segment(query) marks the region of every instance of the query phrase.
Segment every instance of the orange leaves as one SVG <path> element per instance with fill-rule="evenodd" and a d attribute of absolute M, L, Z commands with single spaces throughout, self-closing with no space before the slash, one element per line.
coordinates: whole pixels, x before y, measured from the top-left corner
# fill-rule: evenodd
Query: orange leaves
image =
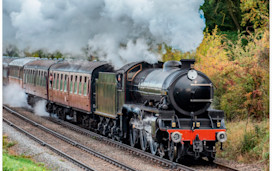
<path fill-rule="evenodd" d="M 217 31 L 215 29 L 212 34 L 206 33 L 203 41 L 196 52 L 197 63 L 196 64 L 196 68 L 208 75 L 217 87 L 215 94 L 218 100 L 216 107 L 225 110 L 228 119 L 252 117 L 260 119 L 264 117 L 268 117 L 268 101 L 269 103 L 268 93 L 269 83 L 267 70 L 269 54 L 267 50 L 269 45 L 268 31 L 261 33 L 250 34 L 246 36 L 240 34 L 236 43 L 228 42 L 228 44 L 222 43 L 225 38 L 221 35 L 216 35 Z M 243 45 L 243 40 L 245 40 L 249 43 L 247 45 Z"/>

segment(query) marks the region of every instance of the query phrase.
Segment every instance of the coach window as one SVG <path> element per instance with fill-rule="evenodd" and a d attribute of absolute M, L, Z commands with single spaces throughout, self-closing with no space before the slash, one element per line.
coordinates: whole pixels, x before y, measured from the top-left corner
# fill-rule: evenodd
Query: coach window
<path fill-rule="evenodd" d="M 28 75 L 27 76 L 28 72 L 27 74 L 28 70 L 25 70 L 25 83 L 27 83 L 27 77 Z"/>
<path fill-rule="evenodd" d="M 44 75 L 43 80 L 43 86 L 46 87 L 46 82 L 47 78 L 46 80 L 47 76 L 47 72 L 43 72 L 45 73 L 42 75 Z"/>
<path fill-rule="evenodd" d="M 34 74 L 34 70 L 32 70 L 32 80 L 31 81 L 33 85 L 34 83 L 35 80 L 33 79 L 35 79 Z"/>
<path fill-rule="evenodd" d="M 43 82 L 45 77 L 44 76 L 44 71 L 41 71 L 41 78 L 40 83 L 43 88 Z"/>
<path fill-rule="evenodd" d="M 74 94 L 77 94 L 77 87 L 78 81 L 77 83 L 78 79 L 77 81 L 77 76 L 75 76 L 74 87 Z"/>
<path fill-rule="evenodd" d="M 39 75 L 38 71 L 35 71 L 35 85 L 39 84 L 38 80 L 39 76 L 38 73 Z"/>
<path fill-rule="evenodd" d="M 32 84 L 32 70 L 30 70 L 30 84 Z"/>
<path fill-rule="evenodd" d="M 42 86 L 42 71 L 39 71 L 39 86 Z"/>
<path fill-rule="evenodd" d="M 43 77 L 44 73 L 43 75 L 44 71 L 41 71 L 40 76 L 40 86 L 43 86 L 44 75 Z"/>
<path fill-rule="evenodd" d="M 84 96 L 88 95 L 87 94 L 87 77 L 85 75 L 84 79 L 83 92 Z"/>
<path fill-rule="evenodd" d="M 53 89 L 55 89 L 56 79 L 56 74 L 54 72 L 53 81 Z"/>
<path fill-rule="evenodd" d="M 67 92 L 67 79 L 68 77 L 65 73 L 64 86 L 64 92 Z"/>
<path fill-rule="evenodd" d="M 40 86 L 43 86 L 43 82 L 44 78 L 43 75 L 44 71 L 41 71 L 40 74 Z"/>
<path fill-rule="evenodd" d="M 33 78 L 34 76 L 33 82 L 34 86 L 37 82 L 37 71 L 33 70 Z"/>
<path fill-rule="evenodd" d="M 33 71 L 32 69 L 32 83 L 34 86 L 35 78 L 34 69 Z"/>
<path fill-rule="evenodd" d="M 26 80 L 26 84 L 28 81 L 28 70 L 25 71 L 26 75 L 25 78 Z"/>
<path fill-rule="evenodd" d="M 73 93 L 73 75 L 71 75 L 70 80 L 70 93 Z"/>
<path fill-rule="evenodd" d="M 56 84 L 56 89 L 59 90 L 59 84 L 60 74 L 57 74 L 57 78 L 55 79 L 57 79 Z"/>
<path fill-rule="evenodd" d="M 38 85 L 38 83 L 39 75 L 37 74 L 39 74 L 37 70 L 35 72 L 35 84 Z"/>
<path fill-rule="evenodd" d="M 31 84 L 33 84 L 34 80 L 33 82 L 33 70 L 30 70 L 31 74 L 31 82 L 30 80 Z"/>
<path fill-rule="evenodd" d="M 36 71 L 37 73 L 36 84 L 39 85 L 40 85 L 40 71 Z"/>
<path fill-rule="evenodd" d="M 31 71 L 31 84 L 33 84 L 33 70 L 29 70 Z"/>
<path fill-rule="evenodd" d="M 24 71 L 23 78 L 23 83 L 25 83 L 25 77 L 26 75 Z M 5 77 L 4 71 L 5 71 L 3 68 L 3 77 Z"/>
<path fill-rule="evenodd" d="M 78 85 L 79 89 L 79 95 L 83 94 L 82 93 L 82 76 L 80 76 L 79 83 L 79 87 Z"/>
<path fill-rule="evenodd" d="M 63 74 L 60 74 L 60 89 L 58 90 L 63 91 L 63 88 L 62 90 L 63 87 L 62 88 L 63 83 Z"/>
<path fill-rule="evenodd" d="M 28 70 L 28 82 L 30 85 L 31 81 L 31 70 Z"/>
<path fill-rule="evenodd" d="M 26 70 L 26 83 L 28 83 L 29 77 L 29 70 Z"/>
<path fill-rule="evenodd" d="M 44 86 L 44 81 L 46 77 L 45 76 L 45 72 L 43 70 L 41 73 L 41 86 Z"/>
<path fill-rule="evenodd" d="M 38 71 L 35 71 L 35 81 L 36 85 L 38 85 L 38 81 L 39 75 Z"/>
<path fill-rule="evenodd" d="M 43 71 L 40 71 L 40 84 L 39 82 L 40 86 L 43 86 Z"/>
<path fill-rule="evenodd" d="M 28 74 L 28 70 L 25 70 L 25 83 L 27 83 L 27 82 L 28 78 L 27 80 Z"/>

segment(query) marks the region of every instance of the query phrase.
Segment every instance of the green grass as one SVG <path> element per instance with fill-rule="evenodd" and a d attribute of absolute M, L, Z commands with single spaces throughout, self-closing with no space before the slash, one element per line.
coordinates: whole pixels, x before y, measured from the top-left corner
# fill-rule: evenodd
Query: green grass
<path fill-rule="evenodd" d="M 35 163 L 30 157 L 22 155 L 13 155 L 9 154 L 9 148 L 15 145 L 16 144 L 15 142 L 11 142 L 7 140 L 7 136 L 3 136 L 3 155 L 2 159 L 3 165 L 3 171 L 47 171 L 48 169 L 43 166 L 45 164 L 39 163 Z"/>
<path fill-rule="evenodd" d="M 42 164 L 34 163 L 31 159 L 25 158 L 22 156 L 13 156 L 6 153 L 3 153 L 3 170 L 6 171 L 43 171 L 47 170 Z"/>

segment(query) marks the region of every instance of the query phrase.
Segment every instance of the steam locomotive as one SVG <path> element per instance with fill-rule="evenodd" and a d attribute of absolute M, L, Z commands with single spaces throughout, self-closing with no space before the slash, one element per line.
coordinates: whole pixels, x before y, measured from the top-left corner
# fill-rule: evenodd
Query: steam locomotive
<path fill-rule="evenodd" d="M 192 156 L 196 158 L 207 157 L 210 161 L 214 160 L 216 152 L 215 146 L 217 142 L 224 143 L 227 138 L 224 120 L 224 111 L 212 109 L 210 106 L 213 100 L 214 86 L 210 79 L 203 73 L 194 69 L 194 60 L 187 59 L 183 59 L 179 61 L 169 61 L 164 63 L 150 64 L 143 62 L 138 62 L 130 63 L 118 69 L 114 69 L 111 65 L 105 62 L 71 61 L 44 60 L 37 58 L 3 58 L 3 80 L 4 84 L 11 83 L 19 84 L 25 91 L 28 95 L 28 100 L 31 105 L 38 100 L 43 99 L 47 101 L 46 107 L 48 112 L 53 115 L 54 114 L 61 119 L 69 121 L 121 142 L 127 143 L 133 146 L 171 160 L 177 162 L 188 156 Z"/>

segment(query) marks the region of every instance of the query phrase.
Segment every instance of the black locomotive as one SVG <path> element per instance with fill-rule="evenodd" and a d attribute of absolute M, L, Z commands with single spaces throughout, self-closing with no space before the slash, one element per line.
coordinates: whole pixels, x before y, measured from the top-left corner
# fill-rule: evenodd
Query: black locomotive
<path fill-rule="evenodd" d="M 216 150 L 215 147 L 216 142 L 222 142 L 226 141 L 226 130 L 224 122 L 224 111 L 211 109 L 210 106 L 213 100 L 213 85 L 210 79 L 204 74 L 194 69 L 194 60 L 169 61 L 164 63 L 150 64 L 143 62 L 136 62 L 128 64 L 117 70 L 107 63 L 103 62 L 57 61 L 36 59 L 20 58 L 12 60 L 3 60 L 5 64 L 4 73 L 12 73 L 4 78 L 10 82 L 19 84 L 24 88 L 29 97 L 29 101 L 34 101 L 38 99 L 45 99 L 47 102 L 47 108 L 48 112 L 55 114 L 60 118 L 83 126 L 113 139 L 139 147 L 143 150 L 149 151 L 153 154 L 168 158 L 173 161 L 178 161 L 187 156 L 192 156 L 196 158 L 205 157 L 212 161 L 215 157 Z"/>

